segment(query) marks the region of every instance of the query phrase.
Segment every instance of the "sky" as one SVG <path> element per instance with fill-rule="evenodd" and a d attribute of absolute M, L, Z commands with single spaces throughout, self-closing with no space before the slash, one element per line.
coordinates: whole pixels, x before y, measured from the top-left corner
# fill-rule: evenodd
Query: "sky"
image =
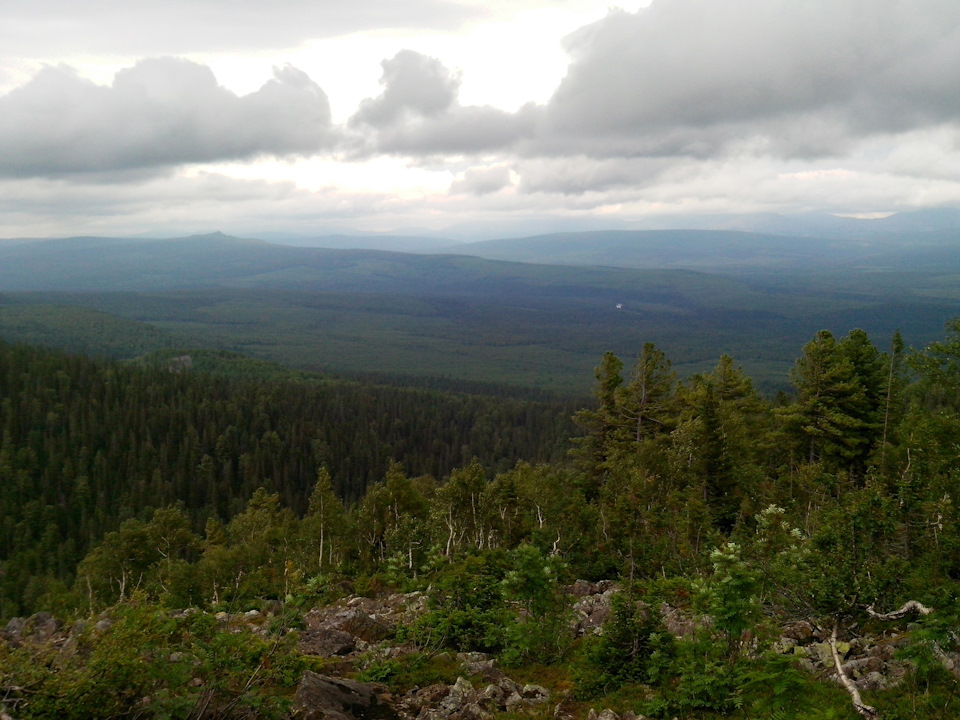
<path fill-rule="evenodd" d="M 0 237 L 193 234 L 217 230 L 241 236 L 367 232 L 487 237 L 525 231 L 633 226 L 659 217 L 818 212 L 870 217 L 922 208 L 960 207 L 960 1 L 948 0 L 631 0 L 619 4 L 589 0 L 271 0 L 29 0 L 0 0 Z"/>

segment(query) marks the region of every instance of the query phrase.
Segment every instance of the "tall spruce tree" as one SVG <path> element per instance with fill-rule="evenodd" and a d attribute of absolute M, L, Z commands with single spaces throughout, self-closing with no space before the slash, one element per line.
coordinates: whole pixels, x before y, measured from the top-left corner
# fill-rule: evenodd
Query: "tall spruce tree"
<path fill-rule="evenodd" d="M 828 471 L 842 470 L 855 475 L 862 475 L 867 458 L 879 439 L 884 383 L 882 358 L 873 347 L 863 331 L 855 331 L 838 343 L 828 330 L 822 330 L 805 346 L 790 375 L 796 394 L 794 402 L 780 411 L 784 429 L 794 441 L 799 458 L 811 463 L 820 461 Z"/>
<path fill-rule="evenodd" d="M 574 447 L 571 451 L 571 455 L 578 468 L 583 471 L 587 480 L 586 494 L 590 497 L 595 497 L 604 480 L 606 469 L 605 463 L 609 451 L 617 421 L 617 393 L 623 385 L 623 362 L 613 353 L 608 351 L 603 356 L 599 365 L 595 368 L 594 375 L 596 382 L 593 393 L 597 399 L 597 406 L 595 410 L 583 409 L 574 414 L 574 422 L 586 432 L 583 436 L 574 440 Z"/>
<path fill-rule="evenodd" d="M 681 459 L 693 481 L 702 485 L 704 500 L 708 503 L 716 526 L 726 533 L 732 529 L 740 513 L 742 503 L 753 496 L 763 474 L 761 466 L 766 446 L 764 425 L 766 409 L 750 380 L 728 355 L 723 355 L 712 372 L 693 376 L 681 392 L 681 420 L 674 437 L 685 446 Z"/>

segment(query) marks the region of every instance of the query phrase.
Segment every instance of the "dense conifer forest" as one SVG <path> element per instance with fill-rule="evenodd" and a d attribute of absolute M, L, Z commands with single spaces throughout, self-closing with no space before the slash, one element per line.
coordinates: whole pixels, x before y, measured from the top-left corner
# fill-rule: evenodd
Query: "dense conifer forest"
<path fill-rule="evenodd" d="M 443 652 L 487 652 L 523 676 L 546 677 L 571 700 L 659 717 L 955 717 L 959 711 L 956 624 L 960 611 L 960 523 L 954 503 L 960 454 L 960 320 L 953 320 L 941 342 L 909 350 L 896 334 L 879 349 L 864 331 L 819 332 L 803 346 L 790 376 L 791 393 L 765 399 L 733 358 L 721 356 L 713 370 L 679 380 L 664 352 L 648 342 L 629 360 L 607 352 L 596 367 L 593 402 L 572 414 L 564 404 L 310 380 L 240 380 L 159 364 L 121 365 L 19 346 L 0 345 L 0 518 L 0 612 L 5 618 L 47 610 L 62 618 L 96 616 L 107 608 L 145 643 L 160 643 L 162 614 L 187 608 L 233 612 L 269 604 L 292 625 L 275 628 L 278 644 L 305 611 L 351 594 L 373 596 L 418 590 L 427 594 L 428 611 L 397 629 L 395 640 L 417 649 L 411 665 L 371 655 L 357 670 L 360 677 L 392 683 L 397 692 L 420 685 Z M 841 650 L 897 630 L 904 676 L 864 694 L 840 668 Z M 72 690 L 67 669 L 55 689 L 26 669 L 25 650 L 0 651 L 0 666 L 18 679 L 2 687 L 25 717 L 47 717 Z M 615 581 L 619 590 L 602 634 L 578 637 L 569 631 L 570 596 L 562 589 L 575 581 Z M 782 645 L 785 624 L 807 623 L 836 658 L 837 681 L 819 684 Z M 668 632 L 660 608 L 671 608 L 691 619 L 687 635 Z M 281 712 L 284 683 L 274 675 L 262 689 Z M 182 714 L 156 706 L 148 717 L 191 717 L 187 700 Z M 206 638 L 210 628 L 178 629 L 177 637 Z"/>
<path fill-rule="evenodd" d="M 401 462 L 410 473 L 440 478 L 475 459 L 491 472 L 508 470 L 518 460 L 541 462 L 560 460 L 573 427 L 570 402 L 539 402 L 336 381 L 237 379 L 247 366 L 233 362 L 228 376 L 203 372 L 205 354 L 188 367 L 164 355 L 148 364 L 121 364 L 0 343 L 0 523 L 0 560 L 0 617 L 32 609 L 38 589 L 50 581 L 72 582 L 76 563 L 107 533 L 127 520 L 148 520 L 155 509 L 177 506 L 194 530 L 202 530 L 208 517 L 226 521 L 243 509 L 258 487 L 276 495 L 285 508 L 304 514 L 320 467 L 324 467 L 339 498 L 355 505 L 370 484 L 381 479 L 391 461 Z"/>

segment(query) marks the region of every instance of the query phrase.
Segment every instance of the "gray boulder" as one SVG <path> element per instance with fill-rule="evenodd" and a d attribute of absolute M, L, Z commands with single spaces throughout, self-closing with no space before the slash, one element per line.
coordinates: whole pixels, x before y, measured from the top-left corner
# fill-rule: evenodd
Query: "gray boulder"
<path fill-rule="evenodd" d="M 302 720 L 399 720 L 399 717 L 388 701 L 389 695 L 383 686 L 359 682 L 322 675 L 308 671 L 304 674 L 294 696 L 292 717 Z"/>

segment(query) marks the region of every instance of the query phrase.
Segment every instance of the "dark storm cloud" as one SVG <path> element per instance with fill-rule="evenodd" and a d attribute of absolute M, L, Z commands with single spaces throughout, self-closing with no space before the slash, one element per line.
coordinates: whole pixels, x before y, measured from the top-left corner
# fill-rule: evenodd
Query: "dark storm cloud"
<path fill-rule="evenodd" d="M 0 173 L 10 176 L 51 175 L 165 167 L 185 163 L 233 160 L 266 155 L 280 156 L 315 153 L 331 142 L 330 108 L 326 95 L 306 74 L 290 66 L 274 69 L 274 78 L 253 93 L 240 97 L 220 86 L 208 67 L 181 59 L 162 58 L 146 60 L 116 74 L 112 87 L 94 85 L 66 67 L 45 68 L 28 83 L 0 98 Z"/>
<path fill-rule="evenodd" d="M 404 49 L 393 58 L 382 62 L 381 95 L 363 101 L 348 125 L 356 132 L 354 152 L 359 155 L 384 153 L 418 155 L 474 153 L 508 148 L 534 129 L 536 109 L 530 104 L 514 114 L 488 106 L 463 106 L 458 102 L 459 78 L 437 59 Z"/>
<path fill-rule="evenodd" d="M 849 143 L 866 134 L 898 132 L 960 119 L 960 4 L 952 0 L 928 0 L 906 3 L 895 0 L 762 0 L 655 0 L 650 7 L 633 14 L 617 11 L 572 35 L 567 42 L 572 61 L 567 74 L 548 105 L 537 149 L 546 154 L 563 154 L 572 148 L 595 156 L 638 155 L 670 155 L 711 156 L 735 146 L 785 156 L 805 156 L 845 152 Z"/>
<path fill-rule="evenodd" d="M 418 29 L 454 28 L 476 14 L 476 10 L 448 0 L 352 0 L 274 0 L 268 4 L 257 0 L 99 0 L 32 0 L 6 4 L 0 26 L 0 47 L 6 53 L 32 57 L 86 53 L 105 53 L 142 56 L 289 47 L 304 41 L 387 27 Z"/>

